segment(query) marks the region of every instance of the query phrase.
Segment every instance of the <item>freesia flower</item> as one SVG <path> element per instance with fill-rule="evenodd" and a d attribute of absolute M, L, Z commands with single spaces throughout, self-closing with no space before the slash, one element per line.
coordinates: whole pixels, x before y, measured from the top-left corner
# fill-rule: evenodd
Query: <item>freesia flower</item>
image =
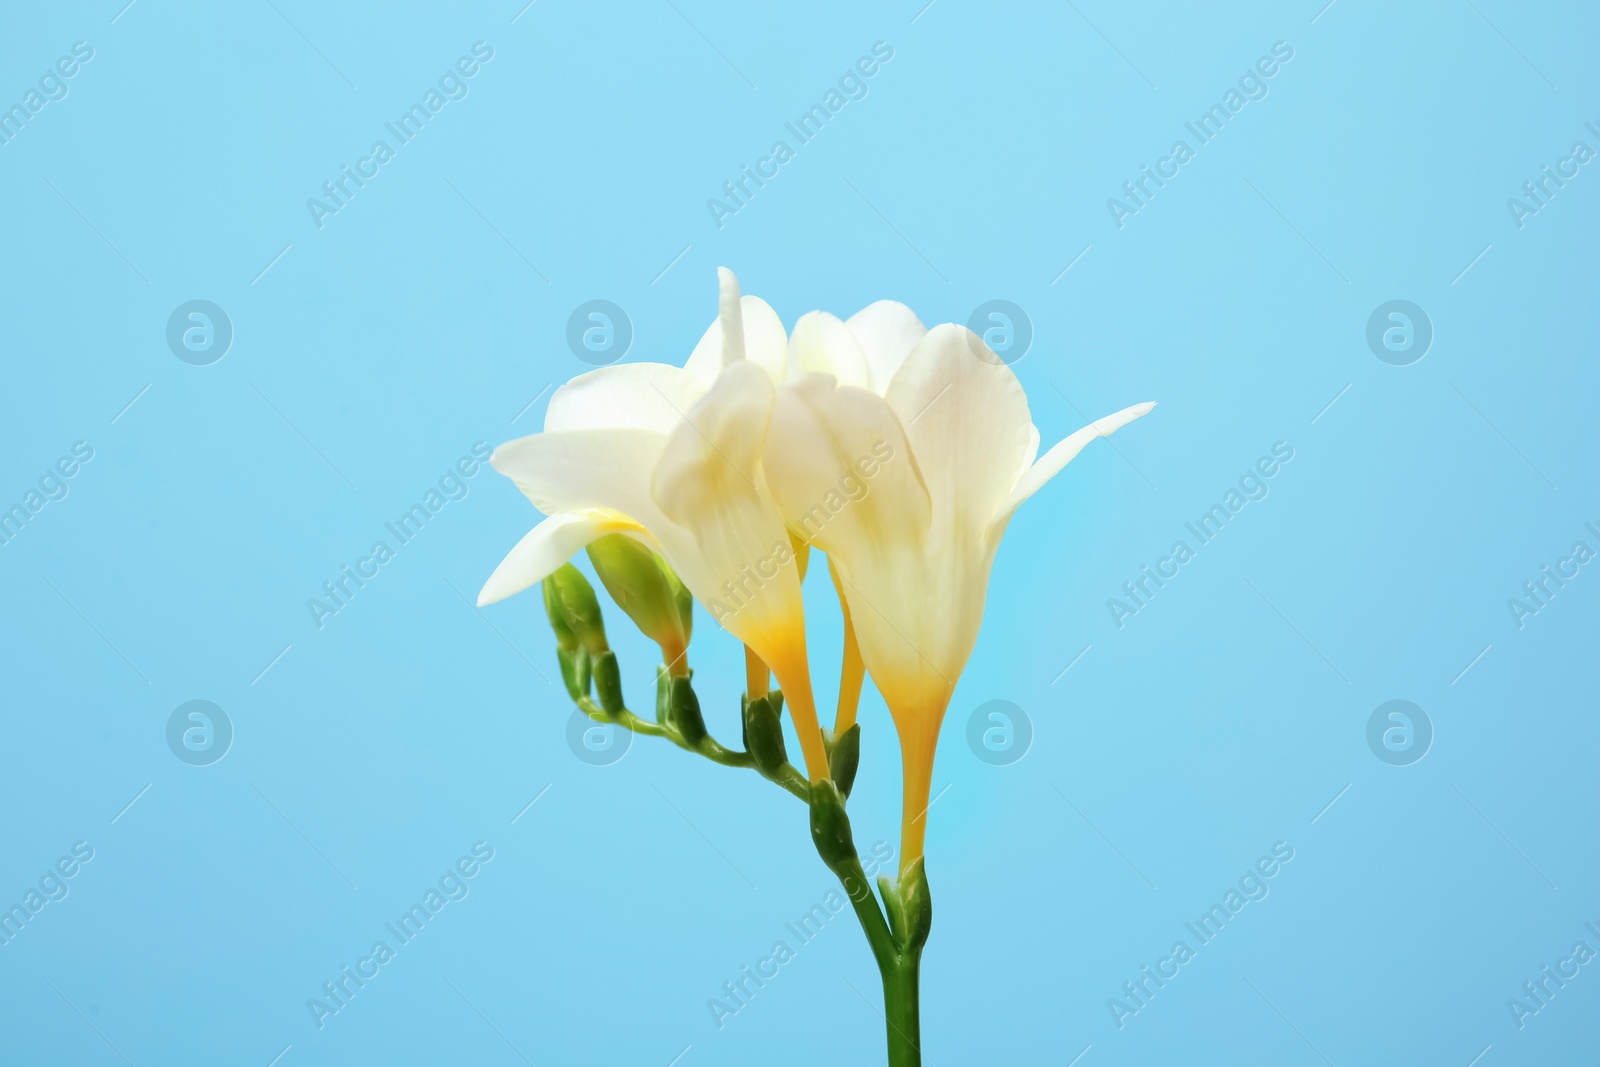
<path fill-rule="evenodd" d="M 920 1064 L 919 961 L 932 924 L 931 897 L 922 854 L 935 748 L 942 718 L 977 638 L 995 552 L 1014 511 L 1092 441 L 1149 412 L 1153 404 L 1131 406 L 1077 431 L 1039 457 L 1040 437 L 1018 379 L 978 337 L 956 324 L 927 330 L 903 304 L 876 302 L 846 322 L 817 311 L 801 318 L 790 338 L 765 302 L 739 295 L 736 279 L 722 270 L 718 316 L 682 368 L 653 362 L 609 367 L 575 378 L 552 396 L 543 432 L 500 446 L 491 459 L 547 517 L 510 552 L 484 586 L 478 603 L 491 603 L 542 582 L 564 681 L 578 707 L 590 718 L 672 742 L 717 764 L 754 770 L 808 805 L 811 843 L 845 889 L 882 976 L 889 1063 L 898 1067 Z M 846 807 L 859 765 L 861 730 L 853 721 L 867 670 L 886 699 L 901 742 L 904 789 L 900 878 L 870 888 Z M 741 707 L 742 748 L 725 748 L 707 731 L 686 661 L 693 595 L 746 647 L 746 695 Z M 824 550 L 844 614 L 844 652 L 837 718 L 830 738 L 819 728 L 809 676 L 801 588 L 811 546 Z M 594 589 L 566 559 L 585 548 L 601 581 L 628 618 L 661 649 L 655 722 L 629 711 Z M 779 715 L 789 706 L 810 781 L 790 764 Z M 773 673 L 784 693 L 767 693 Z"/>
<path fill-rule="evenodd" d="M 779 389 L 764 453 L 768 478 L 790 528 L 829 555 L 864 663 L 890 708 L 901 741 L 904 776 L 902 872 L 921 859 L 936 740 L 946 707 L 976 641 L 994 555 L 1013 512 L 1065 466 L 1088 443 L 1151 411 L 1153 403 L 1131 406 L 1078 430 L 1038 457 L 1039 438 L 1023 390 L 1011 369 L 968 329 L 951 323 L 927 330 L 906 306 L 883 300 L 844 321 L 816 311 L 796 323 L 789 355 L 798 376 Z M 830 514 L 816 508 L 843 472 L 855 472 L 869 485 L 866 494 Z"/>
<path fill-rule="evenodd" d="M 773 670 L 790 707 L 812 779 L 827 775 L 827 763 L 811 694 L 798 567 L 784 521 L 761 462 L 776 389 L 787 372 L 787 338 L 779 318 L 762 299 L 740 296 L 736 278 L 721 268 L 719 314 L 682 368 L 658 363 L 619 364 L 583 374 L 557 390 L 549 404 L 543 432 L 502 444 L 491 461 L 548 517 L 514 547 L 480 592 L 479 605 L 497 601 L 535 585 L 587 545 L 606 534 L 624 534 L 659 554 L 700 602 Z"/>

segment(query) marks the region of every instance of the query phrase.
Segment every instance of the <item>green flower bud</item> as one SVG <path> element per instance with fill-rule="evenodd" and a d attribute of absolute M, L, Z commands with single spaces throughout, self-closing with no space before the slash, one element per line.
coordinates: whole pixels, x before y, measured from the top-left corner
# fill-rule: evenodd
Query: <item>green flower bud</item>
<path fill-rule="evenodd" d="M 745 744 L 752 756 L 759 771 L 766 777 L 774 780 L 788 760 L 781 722 L 767 696 L 745 702 L 743 717 Z"/>
<path fill-rule="evenodd" d="M 842 795 L 831 779 L 811 783 L 810 822 L 814 844 L 821 858 L 841 880 L 859 868 L 859 861 Z"/>
<path fill-rule="evenodd" d="M 615 655 L 607 649 L 592 656 L 592 670 L 597 699 L 600 706 L 606 713 L 615 714 L 625 709 L 620 679 L 620 672 Z"/>
<path fill-rule="evenodd" d="M 678 675 L 671 678 L 670 707 L 671 722 L 691 746 L 697 745 L 708 735 L 697 697 L 692 688 L 689 677 Z"/>
<path fill-rule="evenodd" d="M 586 696 L 590 692 L 591 673 L 591 661 L 587 651 L 580 647 L 568 649 L 559 647 L 557 653 L 561 673 L 566 689 L 576 702 Z"/>
<path fill-rule="evenodd" d="M 556 636 L 558 648 L 565 653 L 578 649 L 578 640 L 567 618 L 565 610 L 558 598 L 556 581 L 553 575 L 545 578 L 541 584 L 544 605 L 551 626 Z"/>
<path fill-rule="evenodd" d="M 829 746 L 828 753 L 830 776 L 837 784 L 840 791 L 844 797 L 848 798 L 858 769 L 860 750 L 860 724 L 853 724 L 849 729 Z"/>
<path fill-rule="evenodd" d="M 562 639 L 562 625 L 592 656 L 608 650 L 601 611 L 592 587 L 580 572 L 568 562 L 546 579 L 546 603 L 559 643 Z"/>
<path fill-rule="evenodd" d="M 587 551 L 596 572 L 612 597 L 645 635 L 661 646 L 665 662 L 676 665 L 680 660 L 689 641 L 678 596 L 683 585 L 657 555 L 634 539 L 622 534 L 608 534 L 589 544 Z"/>

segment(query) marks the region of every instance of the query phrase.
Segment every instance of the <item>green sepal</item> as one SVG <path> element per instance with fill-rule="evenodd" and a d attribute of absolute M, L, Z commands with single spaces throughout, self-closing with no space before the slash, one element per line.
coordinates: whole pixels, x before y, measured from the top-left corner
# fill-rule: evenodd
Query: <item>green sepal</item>
<path fill-rule="evenodd" d="M 788 761 L 782 725 L 768 697 L 745 701 L 743 719 L 745 744 L 761 774 L 770 779 L 776 779 Z"/>
<path fill-rule="evenodd" d="M 884 903 L 891 932 L 897 946 L 904 944 L 904 933 L 906 926 L 906 919 L 903 901 L 891 880 L 886 876 L 879 876 L 877 880 L 880 895 Z"/>
<path fill-rule="evenodd" d="M 904 932 L 898 939 L 913 952 L 919 953 L 929 936 L 932 917 L 931 897 L 925 873 L 923 858 L 919 857 L 900 877 L 899 893 L 902 903 Z"/>
<path fill-rule="evenodd" d="M 586 651 L 580 647 L 565 648 L 559 646 L 557 652 L 561 675 L 566 688 L 575 702 L 590 694 L 591 661 Z"/>
<path fill-rule="evenodd" d="M 775 714 L 781 718 L 784 703 L 782 691 L 774 688 L 767 693 L 767 698 L 770 703 Z"/>
<path fill-rule="evenodd" d="M 820 856 L 833 872 L 842 880 L 859 869 L 860 863 L 844 803 L 844 799 L 837 786 L 829 778 L 811 784 L 810 825 L 814 844 Z"/>
<path fill-rule="evenodd" d="M 897 946 L 903 951 L 918 956 L 928 937 L 932 920 L 931 899 L 926 879 L 923 859 L 919 858 L 908 870 L 902 873 L 898 887 L 885 876 L 878 877 L 879 890 L 884 902 L 891 931 Z"/>
<path fill-rule="evenodd" d="M 620 679 L 620 673 L 615 654 L 608 650 L 592 655 L 592 671 L 597 700 L 603 711 L 614 715 L 625 709 Z"/>
<path fill-rule="evenodd" d="M 690 746 L 696 746 L 708 735 L 697 697 L 692 687 L 690 677 L 676 676 L 671 679 L 670 702 L 670 715 L 672 724 Z"/>
<path fill-rule="evenodd" d="M 828 746 L 828 759 L 831 777 L 837 784 L 840 791 L 844 797 L 848 798 L 858 769 L 860 750 L 860 724 L 853 724 L 846 732 Z"/>

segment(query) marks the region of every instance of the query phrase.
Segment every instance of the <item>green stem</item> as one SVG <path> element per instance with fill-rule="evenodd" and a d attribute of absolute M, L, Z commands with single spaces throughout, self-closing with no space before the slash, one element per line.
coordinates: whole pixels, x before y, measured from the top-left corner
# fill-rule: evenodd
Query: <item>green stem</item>
<path fill-rule="evenodd" d="M 858 859 L 852 858 L 843 871 L 835 870 L 854 909 L 881 972 L 886 974 L 898 961 L 899 948 L 866 878 Z"/>
<path fill-rule="evenodd" d="M 901 898 L 906 885 L 896 889 L 883 880 L 884 904 L 892 910 L 893 924 L 885 915 L 855 852 L 842 795 L 828 778 L 818 784 L 825 791 L 819 794 L 797 769 L 785 763 L 776 783 L 813 808 L 813 835 L 818 834 L 815 819 L 819 803 L 834 821 L 837 835 L 830 843 L 827 833 L 817 840 L 819 853 L 840 880 L 870 945 L 882 979 L 889 1067 L 921 1067 L 919 986 L 921 948 L 927 932 L 925 920 L 920 926 L 906 916 L 910 902 Z M 647 721 L 625 708 L 608 713 L 590 696 L 579 697 L 576 705 L 593 720 L 620 726 L 641 735 L 663 737 L 682 748 L 725 766 L 756 769 L 751 753 L 727 749 L 707 735 L 692 743 L 670 723 Z M 926 904 L 926 882 L 920 882 L 922 906 Z"/>
<path fill-rule="evenodd" d="M 729 750 L 708 736 L 695 743 L 691 743 L 669 724 L 651 722 L 626 709 L 613 713 L 606 712 L 589 695 L 577 699 L 577 706 L 589 717 L 595 721 L 617 725 L 641 735 L 663 737 L 687 751 L 693 752 L 721 765 L 738 768 L 755 768 L 754 758 L 747 752 Z M 802 801 L 809 801 L 809 789 L 803 777 L 793 767 L 786 767 L 785 772 L 778 784 Z"/>
<path fill-rule="evenodd" d="M 868 941 L 879 969 L 883 987 L 889 1067 L 920 1067 L 919 977 L 921 946 L 903 946 L 898 942 L 868 885 L 858 860 L 840 878 Z"/>
<path fill-rule="evenodd" d="M 888 1067 L 920 1067 L 919 978 L 921 952 L 914 950 L 905 953 L 890 967 L 882 969 L 888 1049 Z"/>
<path fill-rule="evenodd" d="M 851 901 L 878 965 L 883 985 L 889 1067 L 920 1067 L 919 986 L 920 955 L 932 921 L 924 869 L 920 861 L 904 872 L 898 886 L 880 878 L 879 886 L 887 916 L 872 892 L 857 853 L 843 795 L 832 780 L 824 779 L 812 787 L 812 837 L 820 856 L 839 879 Z"/>

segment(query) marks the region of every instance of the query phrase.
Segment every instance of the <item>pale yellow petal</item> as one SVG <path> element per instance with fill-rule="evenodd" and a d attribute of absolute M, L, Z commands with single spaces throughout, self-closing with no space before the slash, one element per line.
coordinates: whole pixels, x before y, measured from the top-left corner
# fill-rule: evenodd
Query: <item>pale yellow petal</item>
<path fill-rule="evenodd" d="M 882 395 L 908 355 L 928 331 L 912 310 L 900 302 L 882 300 L 867 306 L 848 319 L 846 323 L 860 344 L 870 368 L 871 389 Z"/>
<path fill-rule="evenodd" d="M 814 311 L 804 315 L 797 321 L 789 342 L 789 374 L 795 377 L 810 373 L 830 374 L 842 385 L 871 389 L 871 373 L 867 359 L 855 335 L 844 322 L 827 312 Z"/>
<path fill-rule="evenodd" d="M 791 640 L 801 617 L 799 577 L 782 517 L 766 486 L 761 459 L 774 399 L 774 388 L 764 369 L 745 360 L 728 366 L 681 426 L 669 437 L 650 483 L 655 508 L 670 522 L 693 540 L 668 558 L 688 587 L 722 625 L 770 663 L 777 662 L 775 643 Z"/>
<path fill-rule="evenodd" d="M 745 295 L 739 301 L 743 325 L 745 358 L 765 369 L 773 383 L 784 381 L 787 365 L 787 334 L 776 312 L 761 298 Z M 720 316 L 706 331 L 691 353 L 685 368 L 698 376 L 708 386 L 716 380 L 723 367 L 723 329 Z"/>
<path fill-rule="evenodd" d="M 1089 443 L 1099 437 L 1105 437 L 1121 427 L 1150 412 L 1156 406 L 1152 401 L 1134 405 L 1102 418 L 1075 432 L 1056 444 L 1042 457 L 1028 468 L 1011 491 L 1006 505 L 999 516 L 1002 520 L 1058 473 Z"/>
<path fill-rule="evenodd" d="M 668 435 L 637 429 L 614 429 L 535 434 L 500 445 L 490 460 L 496 470 L 511 478 L 536 507 L 548 515 L 585 510 L 606 510 L 620 513 L 653 530 L 665 521 L 649 492 L 649 478 L 668 440 Z"/>
<path fill-rule="evenodd" d="M 905 429 L 933 501 L 935 525 L 957 541 L 986 529 L 1005 504 L 1031 443 L 1032 423 L 1026 398 L 1013 372 L 969 330 L 953 323 L 936 326 L 912 350 L 890 384 L 886 396 Z"/>
<path fill-rule="evenodd" d="M 878 553 L 900 551 L 901 545 L 922 543 L 930 526 L 932 505 L 916 459 L 895 414 L 884 399 L 864 389 L 837 384 L 829 374 L 810 374 L 789 383 L 778 391 L 764 460 L 774 495 L 793 533 L 835 557 L 842 551 L 857 566 L 869 565 Z"/>
<path fill-rule="evenodd" d="M 549 403 L 544 424 L 545 432 L 627 428 L 651 430 L 662 434 L 671 433 L 686 411 L 705 393 L 706 386 L 697 375 L 682 368 L 659 363 L 638 363 L 607 366 L 578 376 L 556 390 Z"/>
<path fill-rule="evenodd" d="M 528 589 L 559 569 L 561 565 L 594 540 L 608 533 L 625 532 L 638 536 L 643 533 L 636 525 L 615 515 L 601 512 L 555 514 L 541 522 L 514 546 L 484 585 L 477 599 L 478 607 L 494 603 Z"/>

